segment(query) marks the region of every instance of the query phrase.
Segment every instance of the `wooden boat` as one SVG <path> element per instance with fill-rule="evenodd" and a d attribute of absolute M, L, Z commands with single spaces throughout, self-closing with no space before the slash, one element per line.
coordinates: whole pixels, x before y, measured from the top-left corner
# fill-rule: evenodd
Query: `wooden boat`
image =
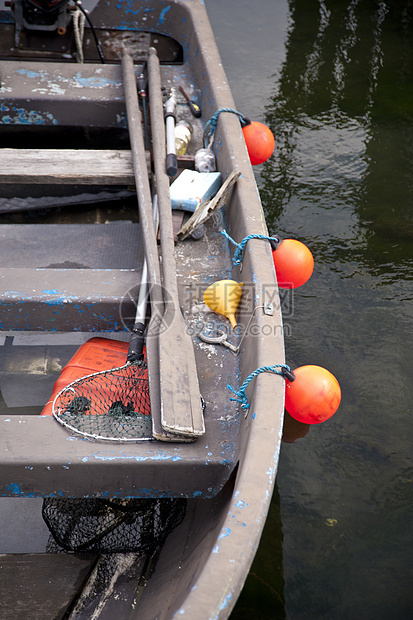
<path fill-rule="evenodd" d="M 263 238 L 248 238 L 240 265 L 234 266 L 234 246 L 221 230 L 238 244 L 251 235 L 267 236 L 263 212 L 242 132 L 203 3 L 196 0 L 137 0 L 114 3 L 89 0 L 85 16 L 80 5 L 42 0 L 18 0 L 0 9 L 1 261 L 1 369 L 0 563 L 2 572 L 0 612 L 1 618 L 194 618 L 229 618 L 258 546 L 272 494 L 277 468 L 283 419 L 284 377 L 255 370 L 284 362 L 282 320 L 270 244 Z M 159 335 L 146 341 L 153 428 L 145 441 L 107 441 L 77 434 L 56 421 L 54 415 L 41 415 L 56 383 L 83 345 L 110 341 L 126 355 L 144 261 L 160 266 L 148 238 L 142 206 L 152 165 L 133 136 L 143 129 L 128 107 L 130 67 L 138 78 L 148 62 L 151 80 L 154 56 L 160 60 L 160 80 L 168 96 L 177 88 L 176 118 L 190 121 L 194 129 L 187 153 L 177 158 L 179 171 L 193 169 L 195 153 L 205 145 L 203 135 L 210 119 L 223 108 L 215 122 L 213 148 L 222 185 L 231 178 L 234 184 L 216 198 L 217 206 L 198 239 L 177 234 L 185 222 L 185 211 L 174 210 L 176 272 L 184 326 L 161 348 Z M 211 283 L 224 280 L 242 282 L 242 298 L 237 310 L 238 328 L 233 330 L 227 318 L 207 307 L 202 296 Z M 194 396 L 194 419 L 203 400 L 201 428 L 186 419 L 179 421 L 181 392 Z M 197 385 L 187 390 L 186 358 L 175 364 L 189 336 L 195 357 Z M 149 83 L 149 126 L 154 141 L 159 125 L 152 113 L 160 101 Z M 163 278 L 170 264 L 160 206 Z M 170 378 L 166 368 L 179 385 L 170 402 L 162 391 Z M 195 118 L 179 87 L 196 103 L 203 115 Z M 72 540 L 85 521 L 89 529 L 76 545 Z M 208 340 L 223 335 L 235 350 Z M 155 170 L 155 189 L 160 195 L 162 171 Z M 150 290 L 151 316 L 155 316 L 154 291 Z M 165 281 L 161 304 L 169 293 Z"/>

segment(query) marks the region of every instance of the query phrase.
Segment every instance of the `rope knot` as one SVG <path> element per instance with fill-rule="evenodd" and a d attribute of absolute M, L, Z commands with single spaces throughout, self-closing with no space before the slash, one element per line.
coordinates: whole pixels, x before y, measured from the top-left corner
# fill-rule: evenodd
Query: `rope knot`
<path fill-rule="evenodd" d="M 295 377 L 289 366 L 285 364 L 276 364 L 269 366 L 263 366 L 257 369 L 248 376 L 243 383 L 238 391 L 236 390 L 228 384 L 227 386 L 236 397 L 235 399 L 230 397 L 230 401 L 234 401 L 240 403 L 242 409 L 246 410 L 246 416 L 250 405 L 247 398 L 246 389 L 248 385 L 255 377 L 264 372 L 270 372 L 276 374 L 293 381 Z"/>
<path fill-rule="evenodd" d="M 208 147 L 208 145 L 212 144 L 213 139 L 216 129 L 218 121 L 219 115 L 224 112 L 232 113 L 238 116 L 242 127 L 244 127 L 252 122 L 249 119 L 234 109 L 225 107 L 218 109 L 208 121 L 205 125 L 204 134 L 205 147 Z"/>
<path fill-rule="evenodd" d="M 260 234 L 252 234 L 245 237 L 239 244 L 232 239 L 225 230 L 221 230 L 221 234 L 237 247 L 234 254 L 233 259 L 233 265 L 236 266 L 240 265 L 242 262 L 242 255 L 245 247 L 247 243 L 250 239 L 261 239 L 269 241 L 273 250 L 276 250 L 280 244 L 282 240 L 278 237 L 273 237 Z"/>

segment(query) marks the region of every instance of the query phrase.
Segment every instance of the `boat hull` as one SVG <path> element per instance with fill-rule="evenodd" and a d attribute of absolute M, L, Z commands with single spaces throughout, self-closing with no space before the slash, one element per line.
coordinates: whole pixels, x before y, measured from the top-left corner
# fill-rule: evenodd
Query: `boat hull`
<path fill-rule="evenodd" d="M 224 180 L 233 170 L 241 174 L 222 212 L 208 222 L 203 240 L 187 240 L 176 247 L 180 300 L 193 337 L 202 393 L 206 401 L 206 436 L 190 444 L 93 445 L 83 439 L 72 437 L 49 416 L 39 416 L 46 390 L 27 381 L 27 389 L 39 395 L 38 415 L 19 403 L 13 413 L 0 416 L 4 444 L 0 493 L 7 498 L 71 498 L 94 497 L 187 499 L 186 515 L 146 563 L 136 556 L 119 577 L 111 593 L 107 589 L 100 600 L 100 617 L 159 618 L 228 618 L 240 592 L 257 549 L 271 499 L 278 463 L 284 407 L 284 378 L 267 372 L 253 378 L 246 391 L 250 409 L 241 409 L 227 386 L 237 387 L 258 368 L 284 362 L 282 319 L 270 244 L 261 238 L 249 241 L 243 256 L 242 271 L 232 264 L 233 249 L 219 232 L 222 227 L 238 243 L 250 234 L 268 235 L 254 175 L 236 114 L 220 114 L 214 142 L 218 168 Z M 18 342 L 18 337 L 35 339 L 43 354 L 50 337 L 62 338 L 67 361 L 77 346 L 98 332 L 127 341 L 130 328 L 116 312 L 117 301 L 132 288 L 140 273 L 130 265 L 140 263 L 136 247 L 128 255 L 129 265 L 113 272 L 113 296 L 106 266 L 94 269 L 89 287 L 78 267 L 56 266 L 47 251 L 37 264 L 14 267 L 15 287 L 9 265 L 4 268 L 5 290 L 18 292 L 6 298 L 1 309 L 4 343 Z M 30 75 L 25 56 L 6 60 L 10 90 L 0 126 L 11 143 L 27 124 L 35 134 L 42 127 L 53 135 L 90 124 L 116 134 L 115 148 L 121 148 L 126 125 L 119 62 L 100 66 L 89 60 L 82 68 L 57 58 L 56 50 L 46 62 L 40 58 L 39 70 Z M 236 109 L 202 1 L 151 2 L 142 0 L 110 7 L 98 2 L 91 14 L 96 29 L 150 33 L 150 45 L 158 35 L 173 38 L 174 59 L 160 66 L 165 85 L 182 83 L 197 96 L 204 124 L 220 108 Z M 210 320 L 197 314 L 204 289 L 215 280 L 230 278 L 244 283 L 244 308 L 239 317 L 240 333 L 245 333 L 238 356 L 220 346 L 202 344 L 196 333 Z M 73 584 L 93 578 L 94 557 L 87 566 L 72 567 Z M 79 191 L 65 170 L 56 172 L 67 176 L 59 186 L 69 195 Z M 106 173 L 104 187 L 125 184 Z M 19 377 L 5 371 L 8 386 L 21 384 Z M 2 182 L 2 196 L 11 198 L 11 184 Z M 105 292 L 94 306 L 89 296 L 93 291 Z M 74 617 L 90 617 L 90 608 L 86 607 Z M 211 323 L 214 329 L 224 323 L 215 317 Z M 85 77 L 84 91 L 75 84 Z M 51 282 L 44 285 L 44 269 Z M 61 263 L 72 261 L 69 253 Z M 37 295 L 28 292 L 33 284 Z M 131 307 L 123 313 L 131 317 Z"/>

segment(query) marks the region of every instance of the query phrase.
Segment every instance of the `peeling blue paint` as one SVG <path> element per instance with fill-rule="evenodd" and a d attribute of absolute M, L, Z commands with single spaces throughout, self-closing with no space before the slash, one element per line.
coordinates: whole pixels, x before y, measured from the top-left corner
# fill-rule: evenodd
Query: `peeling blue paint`
<path fill-rule="evenodd" d="M 107 78 L 96 76 L 84 77 L 80 71 L 73 77 L 74 83 L 74 87 L 89 88 L 94 88 L 103 89 L 108 86 L 113 85 L 118 86 L 119 82 L 116 80 L 111 80 Z"/>
<path fill-rule="evenodd" d="M 19 69 L 15 72 L 30 78 L 35 78 L 42 77 L 42 73 L 40 72 L 36 72 L 32 70 L 20 69 Z"/>
<path fill-rule="evenodd" d="M 239 500 L 235 505 L 235 507 L 242 509 L 248 507 L 248 504 L 245 502 L 241 500 Z"/>
<path fill-rule="evenodd" d="M 6 489 L 13 495 L 22 495 L 22 493 L 20 485 L 16 483 L 12 483 L 8 485 L 7 485 Z"/>
<path fill-rule="evenodd" d="M 219 607 L 220 610 L 222 610 L 226 608 L 228 606 L 232 599 L 232 595 L 233 594 L 229 593 L 222 602 Z"/>
<path fill-rule="evenodd" d="M 50 112 L 44 113 L 34 110 L 27 110 L 23 108 L 18 108 L 14 107 L 8 110 L 11 114 L 2 116 L 0 119 L 0 124 L 4 124 L 8 125 L 12 124 L 29 125 L 43 125 L 51 123 L 54 125 L 58 125 L 58 121 Z"/>
<path fill-rule="evenodd" d="M 62 297 L 59 298 L 46 300 L 44 301 L 45 305 L 61 305 L 66 303 L 66 298 Z"/>
<path fill-rule="evenodd" d="M 16 483 L 11 483 L 4 488 L 6 493 L 0 491 L 0 496 L 5 497 L 20 497 L 35 498 L 47 496 L 48 497 L 63 497 L 64 495 L 63 491 L 57 491 L 53 493 L 44 494 L 37 492 L 33 492 L 29 493 L 22 490 L 20 484 Z"/>
<path fill-rule="evenodd" d="M 25 298 L 30 298 L 28 295 L 22 292 L 16 291 L 5 291 L 4 296 L 6 296 L 14 298 L 19 297 L 24 299 Z"/>
<path fill-rule="evenodd" d="M 181 461 L 182 457 L 175 455 L 156 454 L 152 456 L 148 456 L 130 455 L 132 456 L 124 455 L 112 455 L 114 456 L 104 455 L 94 454 L 94 455 L 83 457 L 82 462 L 87 462 L 92 459 L 105 461 L 124 460 L 135 460 L 136 462 L 155 461 L 160 461 L 160 460 L 176 462 L 177 461 Z"/>
<path fill-rule="evenodd" d="M 11 12 L 0 11 L 0 23 L 9 24 L 14 24 L 15 22 L 12 16 Z"/>
<path fill-rule="evenodd" d="M 163 24 L 166 13 L 170 10 L 171 7 L 169 6 L 162 10 L 161 14 L 160 15 L 158 23 Z"/>
<path fill-rule="evenodd" d="M 117 9 L 122 10 L 127 14 L 129 13 L 134 15 L 138 15 L 141 12 L 142 8 L 140 8 L 137 10 L 133 8 L 134 4 L 134 0 L 120 0 L 120 1 L 116 6 Z"/>
<path fill-rule="evenodd" d="M 231 529 L 229 528 L 224 528 L 220 533 L 218 540 L 222 539 L 223 538 L 228 537 L 231 533 Z"/>

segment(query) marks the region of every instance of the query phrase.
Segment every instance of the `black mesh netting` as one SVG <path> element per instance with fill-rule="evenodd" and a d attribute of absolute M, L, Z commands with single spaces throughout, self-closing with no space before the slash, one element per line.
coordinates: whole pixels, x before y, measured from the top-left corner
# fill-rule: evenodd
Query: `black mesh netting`
<path fill-rule="evenodd" d="M 95 439 L 118 440 L 128 440 L 147 439 L 151 438 L 152 430 L 147 366 L 143 360 L 81 378 L 66 386 L 57 396 L 53 404 L 53 414 L 57 420 L 69 429 Z"/>
<path fill-rule="evenodd" d="M 48 552 L 67 552 L 97 554 L 91 566 L 92 569 L 82 587 L 71 601 L 65 615 L 68 620 L 87 620 L 93 617 L 101 617 L 102 608 L 108 608 L 110 613 L 111 600 L 116 599 L 116 611 L 120 599 L 130 612 L 129 603 L 136 605 L 142 592 L 156 565 L 156 559 L 168 535 L 183 521 L 186 510 L 186 499 L 74 499 L 48 498 L 43 501 L 43 516 L 53 539 L 48 546 Z"/>
<path fill-rule="evenodd" d="M 43 503 L 42 515 L 56 544 L 64 551 L 79 552 L 114 553 L 125 553 L 129 552 L 152 553 L 162 544 L 170 532 L 181 523 L 185 515 L 186 499 L 120 499 L 84 498 L 80 499 L 46 498 Z"/>

